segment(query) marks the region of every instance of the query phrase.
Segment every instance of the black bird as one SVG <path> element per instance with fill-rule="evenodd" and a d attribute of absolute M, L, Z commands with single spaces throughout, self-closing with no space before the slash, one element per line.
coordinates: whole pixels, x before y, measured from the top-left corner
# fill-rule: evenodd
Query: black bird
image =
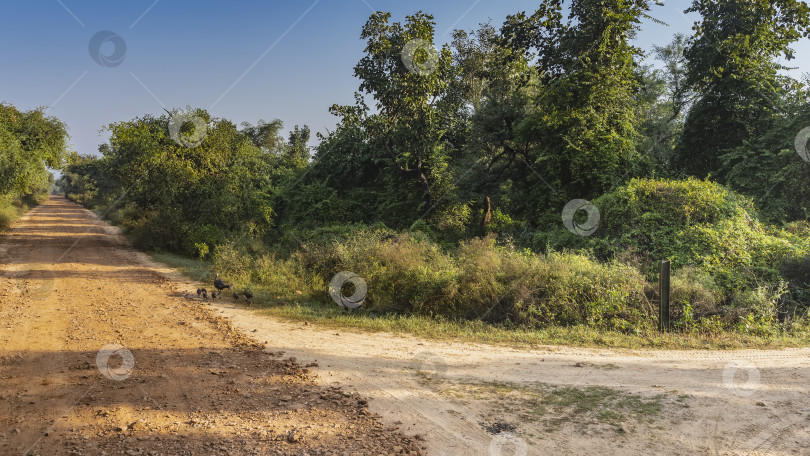
<path fill-rule="evenodd" d="M 208 300 L 207 291 L 205 288 L 198 288 L 197 291 L 197 295 L 199 296 L 201 295 L 204 299 Z"/>
<path fill-rule="evenodd" d="M 246 290 L 242 293 L 246 300 L 248 305 L 252 305 L 252 301 L 251 300 L 253 296 L 253 294 L 249 291 Z"/>
<path fill-rule="evenodd" d="M 233 296 L 236 301 L 238 301 L 240 296 L 239 293 L 233 293 Z"/>
<path fill-rule="evenodd" d="M 216 299 L 218 295 L 218 292 L 214 291 L 212 291 L 211 296 L 212 294 L 212 299 Z"/>
<path fill-rule="evenodd" d="M 227 283 L 221 279 L 220 279 L 218 274 L 217 273 L 213 283 L 216 289 L 221 292 L 222 290 L 227 289 L 231 289 L 233 285 Z"/>

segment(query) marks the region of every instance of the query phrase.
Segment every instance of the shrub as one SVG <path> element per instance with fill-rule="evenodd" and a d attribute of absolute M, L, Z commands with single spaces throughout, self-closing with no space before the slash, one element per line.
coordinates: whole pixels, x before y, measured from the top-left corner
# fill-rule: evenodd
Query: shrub
<path fill-rule="evenodd" d="M 369 287 L 364 309 L 379 312 L 413 313 L 454 318 L 480 319 L 517 325 L 537 327 L 555 324 L 568 325 L 581 324 L 629 331 L 647 326 L 652 309 L 648 296 L 650 288 L 639 271 L 632 267 L 616 262 L 601 265 L 591 256 L 566 252 L 541 255 L 496 245 L 494 236 L 464 241 L 454 252 L 447 252 L 428 240 L 412 233 L 392 235 L 380 230 L 359 231 L 342 242 L 334 241 L 327 244 L 307 244 L 299 254 L 304 269 L 315 272 L 326 284 L 336 272 L 343 270 L 351 271 L 363 277 Z"/>
<path fill-rule="evenodd" d="M 735 193 L 714 182 L 692 178 L 684 180 L 636 179 L 593 202 L 601 211 L 601 225 L 589 243 L 601 258 L 610 258 L 631 251 L 638 255 L 643 271 L 651 278 L 655 275 L 657 261 L 669 258 L 675 270 L 688 265 L 697 266 L 710 274 L 718 285 L 727 293 L 737 290 L 752 290 L 764 283 L 774 284 L 780 280 L 779 264 L 807 250 L 807 241 L 784 230 L 779 230 L 766 226 L 759 222 L 751 200 Z"/>
<path fill-rule="evenodd" d="M 696 311 L 700 315 L 709 314 L 716 310 L 718 306 L 722 304 L 723 295 L 722 290 L 716 283 L 711 275 L 703 269 L 691 266 L 686 266 L 673 273 L 671 281 L 671 304 L 690 304 Z"/>
<path fill-rule="evenodd" d="M 263 254 L 255 259 L 250 282 L 262 284 L 266 291 L 278 299 L 287 298 L 292 298 L 300 293 L 303 297 L 318 298 L 317 291 L 326 289 L 328 283 L 321 278 L 302 268 L 302 264 L 297 255 L 287 259 L 280 259 L 274 254 Z"/>
<path fill-rule="evenodd" d="M 275 242 L 274 250 L 290 255 L 301 249 L 303 245 L 325 245 L 334 242 L 344 242 L 357 233 L 373 230 L 384 232 L 388 235 L 392 235 L 394 231 L 390 230 L 382 223 L 371 226 L 357 223 L 358 224 L 332 224 L 313 229 L 300 229 L 282 228 L 283 236 Z"/>
<path fill-rule="evenodd" d="M 780 313 L 782 318 L 791 317 L 797 314 L 805 313 L 810 307 L 810 254 L 802 257 L 790 259 L 783 264 L 780 271 L 783 278 L 787 281 L 789 294 L 780 307 Z"/>
<path fill-rule="evenodd" d="M 2 202 L 0 202 L 0 231 L 6 230 L 11 224 L 19 215 L 19 211 L 11 205 L 2 205 Z"/>
<path fill-rule="evenodd" d="M 223 244 L 216 247 L 213 257 L 214 270 L 222 276 L 227 281 L 232 281 L 239 284 L 246 284 L 250 283 L 255 267 L 254 257 L 250 255 L 246 248 L 232 242 Z"/>
<path fill-rule="evenodd" d="M 290 255 L 282 257 L 267 250 L 259 239 L 247 237 L 217 246 L 213 258 L 215 270 L 238 286 L 284 301 L 310 297 L 332 305 L 327 286 L 338 271 L 351 271 L 364 279 L 369 289 L 360 312 L 411 314 L 486 321 L 506 326 L 531 328 L 584 325 L 597 328 L 637 333 L 654 328 L 657 322 L 657 289 L 638 268 L 617 260 L 600 262 L 590 253 L 565 251 L 540 254 L 496 243 L 495 235 L 463 241 L 454 249 L 444 249 L 420 231 L 396 233 L 386 228 L 351 226 L 306 233 L 308 241 Z M 672 280 L 672 316 L 677 330 L 713 333 L 728 329 L 763 335 L 778 329 L 776 319 L 778 307 L 784 296 L 784 285 L 764 285 L 728 293 L 716 282 L 711 265 L 681 267 L 675 271 Z"/>
<path fill-rule="evenodd" d="M 757 335 L 769 335 L 773 330 L 777 315 L 778 303 L 787 290 L 786 284 L 782 282 L 772 286 L 761 286 L 751 290 L 742 290 L 735 292 L 732 296 L 732 303 L 734 308 L 747 310 L 736 324 L 737 331 Z"/>
<path fill-rule="evenodd" d="M 45 189 L 39 188 L 34 193 L 21 196 L 13 194 L 0 195 L 0 231 L 4 231 L 18 218 L 29 209 L 38 205 L 46 201 L 49 196 Z"/>
<path fill-rule="evenodd" d="M 215 246 L 221 242 L 224 237 L 223 230 L 218 227 L 208 224 L 200 226 L 193 226 L 189 228 L 183 240 L 184 251 L 200 258 L 206 258 L 213 250 Z"/>
<path fill-rule="evenodd" d="M 455 272 L 455 267 L 451 258 L 436 245 L 427 240 L 411 234 L 392 235 L 388 230 L 371 229 L 359 231 L 342 241 L 334 240 L 327 244 L 306 244 L 302 250 L 302 258 L 308 269 L 316 271 L 327 283 L 338 271 L 351 271 L 363 277 L 369 287 L 369 297 L 364 305 L 369 309 L 384 312 L 411 312 L 431 314 L 436 302 L 440 302 L 447 298 Z M 442 314 L 454 314 L 449 308 Z"/>

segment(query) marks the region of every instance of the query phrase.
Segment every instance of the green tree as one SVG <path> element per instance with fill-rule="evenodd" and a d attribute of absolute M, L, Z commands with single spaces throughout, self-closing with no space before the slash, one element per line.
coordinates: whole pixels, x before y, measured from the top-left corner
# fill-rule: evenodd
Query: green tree
<path fill-rule="evenodd" d="M 285 193 L 285 223 L 299 227 L 317 224 L 381 221 L 394 227 L 406 228 L 422 217 L 436 217 L 443 209 L 437 203 L 450 199 L 453 188 L 451 162 L 455 146 L 452 139 L 460 137 L 464 127 L 456 124 L 459 108 L 449 95 L 453 69 L 451 52 L 447 46 L 438 51 L 433 48 L 434 23 L 432 16 L 419 12 L 406 18 L 406 23 L 390 22 L 390 13 L 378 12 L 371 15 L 362 30 L 361 37 L 366 42 L 365 53 L 354 68 L 354 73 L 361 83 L 353 105 L 333 105 L 329 111 L 340 119 L 336 130 L 321 138 L 310 167 L 305 170 L 292 191 Z M 301 143 L 293 133 L 290 143 Z"/>
<path fill-rule="evenodd" d="M 508 18 L 506 35 L 513 44 L 520 46 L 540 46 L 526 53 L 536 56 L 543 86 L 535 98 L 533 111 L 517 128 L 519 137 L 531 146 L 531 165 L 537 176 L 527 185 L 536 206 L 526 215 L 531 221 L 554 212 L 556 221 L 560 207 L 573 198 L 592 198 L 599 195 L 621 180 L 643 173 L 646 167 L 645 158 L 640 154 L 636 96 L 639 87 L 637 58 L 641 56 L 641 51 L 630 44 L 638 29 L 642 18 L 647 17 L 653 2 L 642 0 L 573 0 L 567 24 L 561 20 L 559 0 L 545 0 L 533 16 L 522 15 Z"/>
<path fill-rule="evenodd" d="M 492 208 L 503 214 L 522 211 L 533 202 L 525 201 L 525 193 L 520 183 L 532 178 L 531 171 L 524 165 L 530 159 L 528 143 L 517 138 L 517 128 L 526 117 L 539 85 L 537 70 L 529 61 L 529 57 L 521 50 L 515 50 L 499 31 L 487 23 L 471 33 L 457 30 L 452 46 L 454 53 L 455 79 L 451 82 L 450 93 L 459 100 L 455 105 L 463 107 L 457 116 L 459 127 L 458 139 L 454 139 L 459 155 L 453 158 L 453 167 L 457 182 L 459 200 L 471 205 L 471 234 L 481 234 L 478 224 L 483 224 L 486 197 L 490 197 Z"/>
<path fill-rule="evenodd" d="M 260 122 L 255 126 L 245 123 L 240 131 L 231 121 L 212 117 L 206 110 L 188 108 L 184 112 L 170 111 L 158 117 L 148 115 L 128 121 L 112 123 L 106 127 L 110 134 L 110 143 L 99 147 L 104 159 L 98 161 L 78 159 L 66 170 L 66 191 L 75 187 L 78 194 L 97 192 L 108 196 L 106 200 L 89 198 L 94 201 L 105 202 L 110 210 L 124 209 L 124 225 L 135 232 L 137 241 L 144 247 L 166 249 L 204 256 L 210 253 L 215 245 L 232 236 L 267 232 L 276 222 L 281 187 L 306 165 L 308 127 L 296 128 L 291 135 L 291 143 L 285 142 L 280 132 L 283 127 L 282 121 Z M 186 119 L 181 126 L 172 125 L 177 119 Z M 174 127 L 187 138 L 178 137 Z M 189 138 L 199 139 L 190 143 Z"/>
<path fill-rule="evenodd" d="M 753 198 L 762 217 L 769 222 L 778 224 L 810 218 L 810 163 L 803 160 L 796 149 L 796 137 L 810 125 L 810 106 L 807 102 L 810 92 L 806 86 L 799 86 L 790 90 L 780 103 L 780 109 L 783 114 L 775 117 L 771 128 L 758 137 L 735 148 L 727 150 L 720 158 L 727 173 L 726 178 L 730 187 Z"/>
<path fill-rule="evenodd" d="M 289 135 L 288 140 L 284 154 L 284 161 L 297 168 L 303 168 L 309 163 L 310 155 L 310 149 L 308 143 L 310 139 L 310 129 L 306 125 L 300 128 L 297 124 Z"/>
<path fill-rule="evenodd" d="M 694 26 L 695 33 L 689 40 L 685 53 L 687 64 L 687 83 L 696 93 L 698 97 L 688 114 L 676 158 L 676 165 L 686 173 L 701 176 L 712 175 L 724 182 L 728 169 L 719 158 L 727 151 L 758 138 L 771 128 L 781 99 L 785 96 L 785 86 L 791 83 L 778 74 L 785 67 L 776 60 L 781 57 L 791 60 L 794 56 L 790 45 L 803 36 L 808 36 L 810 21 L 810 7 L 802 0 L 694 0 L 687 12 L 698 12 L 702 18 Z"/>
<path fill-rule="evenodd" d="M 360 90 L 374 99 L 375 114 L 364 110 L 360 119 L 375 158 L 386 157 L 389 161 L 387 168 L 397 172 L 401 179 L 416 183 L 421 188 L 423 203 L 418 213 L 425 214 L 433 209 L 437 191 L 450 184 L 446 174 L 448 151 L 444 140 L 443 117 L 436 104 L 447 90 L 451 65 L 450 50 L 446 47 L 433 56 L 434 21 L 432 16 L 421 12 L 408 16 L 405 24 L 389 23 L 390 13 L 373 13 L 364 26 L 361 35 L 366 42 L 365 54 L 355 67 L 355 74 L 360 80 Z M 333 107 L 333 112 L 343 117 L 342 122 L 353 120 L 354 116 L 346 116 L 345 108 Z M 412 62 L 410 68 L 405 62 L 408 58 Z M 364 109 L 366 104 L 357 104 Z"/>
<path fill-rule="evenodd" d="M 640 148 L 651 159 L 659 175 L 674 175 L 675 150 L 683 130 L 684 112 L 691 100 L 692 94 L 685 82 L 685 64 L 683 53 L 686 37 L 678 33 L 670 44 L 665 46 L 654 46 L 654 56 L 663 64 L 663 68 L 653 68 L 652 64 L 641 67 L 641 86 L 638 94 L 639 102 L 638 118 L 640 123 L 639 130 L 641 134 Z"/>
<path fill-rule="evenodd" d="M 50 182 L 51 174 L 48 169 L 59 169 L 67 153 L 67 129 L 61 121 L 53 117 L 46 116 L 43 109 L 20 111 L 12 105 L 0 104 L 0 195 L 13 193 L 20 196 L 27 195 L 39 190 Z"/>
<path fill-rule="evenodd" d="M 80 155 L 73 151 L 66 159 L 66 163 L 62 170 L 62 175 L 57 184 L 61 192 L 68 198 L 86 206 L 97 206 L 112 202 L 108 199 L 115 194 L 116 188 L 115 184 L 109 180 L 105 160 L 97 156 L 89 155 Z"/>

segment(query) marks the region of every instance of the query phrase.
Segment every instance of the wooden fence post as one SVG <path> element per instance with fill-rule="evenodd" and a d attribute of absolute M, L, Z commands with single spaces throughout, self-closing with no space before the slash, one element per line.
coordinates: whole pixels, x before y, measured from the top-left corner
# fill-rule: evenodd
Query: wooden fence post
<path fill-rule="evenodd" d="M 660 298 L 659 311 L 659 330 L 664 331 L 669 330 L 670 326 L 670 260 L 662 260 L 660 266 L 659 284 L 660 288 L 659 293 Z"/>

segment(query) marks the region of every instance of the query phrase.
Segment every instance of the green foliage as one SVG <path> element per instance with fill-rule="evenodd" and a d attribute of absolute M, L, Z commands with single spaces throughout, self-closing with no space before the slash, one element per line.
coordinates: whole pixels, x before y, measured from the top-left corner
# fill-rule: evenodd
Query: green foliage
<path fill-rule="evenodd" d="M 128 229 L 137 245 L 149 249 L 163 249 L 203 257 L 210 255 L 216 246 L 228 238 L 267 232 L 274 225 L 278 196 L 282 187 L 307 165 L 309 129 L 295 127 L 288 144 L 278 135 L 283 123 L 277 120 L 269 123 L 261 121 L 255 126 L 244 124 L 241 132 L 228 120 L 212 118 L 205 110 L 187 109 L 184 113 L 173 111 L 159 117 L 147 116 L 108 125 L 111 141 L 100 148 L 102 159 L 74 156 L 65 170 L 62 186 L 68 197 L 87 205 L 98 206 Z M 196 117 L 205 128 L 204 135 L 184 130 L 188 125 L 180 125 L 180 134 L 203 139 L 198 145 L 173 140 L 169 127 L 172 118 Z M 117 211 L 121 207 L 127 207 L 127 211 Z"/>
<path fill-rule="evenodd" d="M 373 13 L 364 26 L 361 35 L 366 42 L 365 53 L 353 70 L 360 81 L 360 90 L 374 101 L 374 113 L 368 108 L 364 96 L 358 93 L 354 106 L 333 106 L 329 111 L 340 118 L 338 129 L 319 146 L 315 158 L 316 166 L 312 177 L 313 181 L 327 174 L 329 186 L 350 191 L 328 192 L 314 204 L 323 206 L 337 217 L 331 222 L 352 222 L 365 221 L 359 213 L 370 211 L 383 214 L 386 223 L 402 227 L 405 221 L 433 211 L 436 197 L 450 188 L 451 179 L 448 173 L 448 145 L 444 138 L 448 106 L 435 102 L 447 92 L 450 66 L 450 51 L 445 47 L 431 60 L 434 23 L 432 16 L 420 12 L 407 17 L 407 23 L 389 23 L 390 13 Z M 406 66 L 403 56 L 419 39 L 427 48 L 418 47 L 411 56 L 415 65 L 422 65 L 422 72 Z M 334 198 L 342 198 L 346 192 L 353 202 L 361 202 L 348 211 L 338 209 Z M 295 207 L 300 207 L 302 202 L 299 198 Z"/>
<path fill-rule="evenodd" d="M 641 134 L 639 148 L 653 163 L 657 174 L 664 175 L 672 174 L 676 147 L 683 129 L 683 111 L 691 95 L 690 90 L 685 80 L 685 63 L 683 55 L 686 37 L 678 34 L 668 46 L 654 46 L 655 57 L 663 64 L 663 68 L 657 69 L 650 65 L 642 67 L 640 76 L 641 82 L 640 89 L 637 95 L 639 102 L 637 115 L 640 122 L 639 130 Z"/>
<path fill-rule="evenodd" d="M 399 313 L 485 320 L 529 327 L 584 324 L 595 327 L 632 331 L 651 325 L 652 307 L 647 297 L 649 287 L 639 272 L 631 267 L 617 263 L 601 264 L 586 255 L 570 253 L 553 253 L 545 256 L 495 245 L 493 238 L 478 238 L 463 242 L 458 248 L 448 252 L 422 235 L 410 233 L 396 233 L 384 228 L 359 230 L 351 226 L 341 232 L 336 227 L 331 230 L 336 236 L 315 235 L 298 250 L 283 260 L 268 254 L 254 254 L 229 246 L 218 247 L 215 259 L 216 269 L 239 283 L 250 283 L 250 287 L 281 295 L 281 299 L 289 300 L 293 289 L 327 302 L 332 302 L 324 290 L 336 271 L 347 270 L 360 275 L 368 285 L 368 295 L 360 311 L 376 313 Z M 279 268 L 279 276 L 259 272 Z M 295 288 L 280 289 L 281 283 L 294 284 Z M 256 261 L 263 261 L 264 266 L 256 268 Z"/>
<path fill-rule="evenodd" d="M 8 195 L 0 195 L 0 232 L 6 230 L 27 208 L 19 198 L 14 198 Z"/>
<path fill-rule="evenodd" d="M 314 291 L 326 289 L 328 283 L 311 271 L 304 268 L 300 253 L 282 259 L 272 252 L 268 251 L 258 239 L 242 238 L 234 242 L 230 242 L 217 246 L 213 256 L 214 270 L 227 280 L 233 283 L 235 292 L 251 291 L 257 299 L 269 299 L 286 302 L 296 299 L 300 296 L 307 298 L 323 298 Z"/>
<path fill-rule="evenodd" d="M 694 0 L 687 12 L 701 13 L 701 20 L 695 24 L 695 34 L 689 41 L 684 55 L 687 61 L 687 84 L 695 90 L 698 97 L 688 113 L 675 164 L 685 172 L 702 177 L 712 175 L 724 182 L 727 168 L 723 167 L 720 159 L 725 150 L 732 149 L 757 138 L 770 129 L 785 93 L 786 78 L 779 75 L 777 71 L 786 68 L 776 60 L 783 57 L 789 60 L 793 58 L 792 43 L 810 32 L 810 7 L 802 0 Z"/>
<path fill-rule="evenodd" d="M 799 132 L 810 125 L 810 107 L 807 103 L 808 90 L 804 89 L 798 91 L 782 105 L 784 114 L 774 121 L 773 127 L 758 137 L 726 152 L 721 158 L 724 168 L 728 170 L 727 177 L 727 184 L 736 191 L 753 197 L 763 219 L 775 224 L 799 220 L 807 220 L 810 215 L 810 163 L 804 162 L 797 152 L 795 140 Z"/>
<path fill-rule="evenodd" d="M 519 138 L 531 144 L 530 162 L 553 190 L 547 191 L 548 185 L 531 185 L 533 198 L 541 209 L 561 207 L 572 198 L 593 198 L 608 189 L 617 181 L 640 174 L 646 166 L 640 153 L 635 94 L 638 88 L 636 58 L 641 54 L 629 41 L 637 32 L 641 18 L 650 10 L 651 1 L 616 1 L 576 0 L 572 3 L 569 23 L 563 24 L 558 16 L 559 0 L 546 0 L 538 12 L 547 12 L 547 17 L 531 16 L 521 26 L 543 37 L 555 37 L 551 41 L 536 39 L 531 41 L 556 48 L 552 51 L 542 47 L 537 54 L 546 57 L 540 61 L 549 67 L 543 75 L 545 86 L 536 97 L 534 110 L 517 129 Z"/>
<path fill-rule="evenodd" d="M 27 209 L 43 202 L 47 197 L 54 183 L 53 177 L 48 168 L 59 168 L 66 157 L 67 130 L 63 123 L 55 118 L 45 116 L 43 109 L 21 111 L 9 104 L 0 103 L 0 231 L 4 230 L 20 215 Z"/>
<path fill-rule="evenodd" d="M 48 186 L 52 183 L 51 175 L 47 168 L 60 168 L 66 153 L 67 130 L 63 123 L 55 118 L 45 116 L 43 109 L 21 112 L 12 105 L 0 104 L 0 195 L 12 195 L 22 196 L 35 193 Z"/>
<path fill-rule="evenodd" d="M 517 137 L 517 128 L 531 111 L 531 101 L 541 88 L 538 73 L 523 53 L 515 49 L 489 24 L 472 33 L 456 32 L 453 43 L 454 63 L 457 68 L 450 86 L 450 95 L 465 102 L 460 105 L 470 108 L 457 110 L 455 127 L 451 132 L 459 154 L 451 164 L 456 180 L 455 206 L 466 205 L 473 215 L 467 222 L 470 226 L 469 234 L 484 235 L 484 228 L 480 226 L 483 216 L 482 199 L 490 197 L 493 210 L 501 214 L 522 215 L 533 211 L 537 203 L 530 193 L 516 190 L 515 183 L 524 187 L 540 184 L 537 177 L 526 164 L 529 159 L 529 144 Z"/>
<path fill-rule="evenodd" d="M 671 278 L 671 316 L 676 328 L 687 331 L 698 330 L 702 321 L 713 317 L 721 312 L 721 306 L 726 293 L 716 284 L 713 277 L 705 270 L 692 266 L 685 266 L 675 271 Z"/>
<path fill-rule="evenodd" d="M 727 294 L 735 290 L 750 290 L 766 284 L 778 283 L 781 278 L 778 267 L 785 261 L 801 256 L 810 250 L 810 242 L 763 224 L 758 219 L 751 200 L 710 181 L 694 179 L 679 181 L 673 180 L 635 179 L 626 185 L 595 200 L 594 204 L 601 210 L 602 222 L 591 244 L 602 256 L 629 254 L 638 256 L 643 269 L 652 277 L 659 260 L 670 259 L 675 269 L 688 265 L 696 266 L 707 272 Z"/>

